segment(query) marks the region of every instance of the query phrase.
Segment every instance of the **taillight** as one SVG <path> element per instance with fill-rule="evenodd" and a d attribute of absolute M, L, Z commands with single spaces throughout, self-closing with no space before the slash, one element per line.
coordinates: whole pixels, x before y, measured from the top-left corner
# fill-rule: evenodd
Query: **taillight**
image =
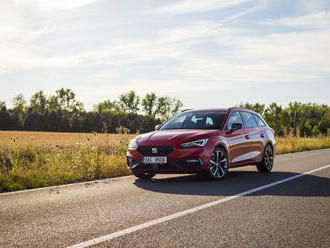
<path fill-rule="evenodd" d="M 273 135 L 275 138 L 275 130 L 271 130 L 273 131 Z"/>

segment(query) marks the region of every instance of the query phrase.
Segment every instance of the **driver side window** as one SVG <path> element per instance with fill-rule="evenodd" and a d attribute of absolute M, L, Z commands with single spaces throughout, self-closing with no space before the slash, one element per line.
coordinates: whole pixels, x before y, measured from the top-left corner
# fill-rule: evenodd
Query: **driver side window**
<path fill-rule="evenodd" d="M 242 125 L 243 126 L 244 126 L 243 123 L 241 116 L 239 112 L 232 112 L 227 123 L 226 130 L 230 130 L 232 128 L 232 124 L 235 123 L 241 123 Z"/>

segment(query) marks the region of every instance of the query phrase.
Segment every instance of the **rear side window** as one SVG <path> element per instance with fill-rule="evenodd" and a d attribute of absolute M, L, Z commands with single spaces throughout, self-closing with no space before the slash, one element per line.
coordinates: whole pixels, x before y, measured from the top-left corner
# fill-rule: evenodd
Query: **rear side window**
<path fill-rule="evenodd" d="M 244 120 L 245 126 L 247 128 L 257 127 L 258 126 L 255 119 L 251 113 L 247 112 L 241 112 L 243 120 Z"/>
<path fill-rule="evenodd" d="M 262 127 L 266 126 L 265 122 L 257 115 L 253 114 L 255 115 L 253 115 L 256 121 L 258 126 L 261 127 Z"/>
<path fill-rule="evenodd" d="M 242 125 L 243 126 L 244 126 L 243 123 L 241 116 L 239 113 L 240 112 L 235 112 L 231 113 L 231 114 L 227 123 L 226 130 L 230 130 L 232 126 L 233 123 L 241 123 Z"/>

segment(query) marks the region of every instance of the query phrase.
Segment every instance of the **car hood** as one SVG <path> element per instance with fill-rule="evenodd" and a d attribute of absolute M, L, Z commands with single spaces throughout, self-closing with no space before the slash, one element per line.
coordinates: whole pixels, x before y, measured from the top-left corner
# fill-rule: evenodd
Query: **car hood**
<path fill-rule="evenodd" d="M 207 138 L 220 131 L 218 130 L 203 130 L 197 129 L 199 130 L 193 129 L 176 129 L 174 130 L 161 130 L 148 133 L 137 136 L 137 144 L 140 145 L 152 145 L 178 145 L 182 143 L 191 141 L 203 138 Z"/>

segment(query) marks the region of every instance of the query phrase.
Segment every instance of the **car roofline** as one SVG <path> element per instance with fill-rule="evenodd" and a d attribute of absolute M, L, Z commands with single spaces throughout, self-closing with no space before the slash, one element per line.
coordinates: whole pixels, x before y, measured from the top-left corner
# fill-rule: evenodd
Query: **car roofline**
<path fill-rule="evenodd" d="M 231 107 L 227 108 L 211 108 L 195 109 L 185 109 L 180 112 L 198 112 L 215 111 L 220 111 L 231 112 L 235 110 L 247 111 L 251 112 L 256 113 L 256 112 L 250 109 L 242 107 Z"/>
<path fill-rule="evenodd" d="M 213 111 L 217 111 L 228 112 L 228 108 L 206 108 L 202 109 L 185 109 L 181 111 L 181 113 L 186 112 L 202 112 Z"/>

